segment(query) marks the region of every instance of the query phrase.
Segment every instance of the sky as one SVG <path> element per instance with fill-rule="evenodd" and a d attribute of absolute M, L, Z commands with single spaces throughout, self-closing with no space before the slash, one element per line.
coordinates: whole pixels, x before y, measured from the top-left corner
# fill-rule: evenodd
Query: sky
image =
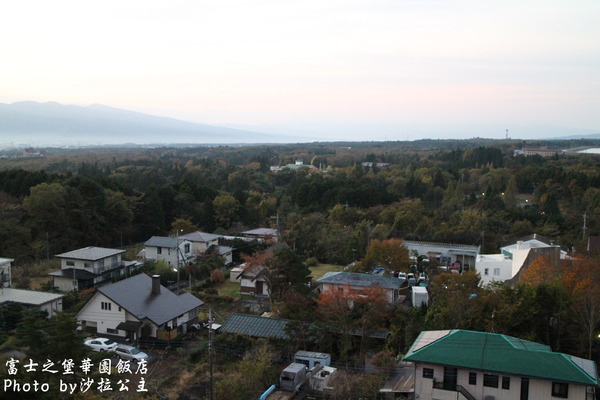
<path fill-rule="evenodd" d="M 422 138 L 504 137 L 507 128 L 511 137 L 525 138 L 554 131 L 600 133 L 600 0 L 478 0 L 176 0 L 162 1 L 144 0 L 21 0 L 5 2 L 0 6 L 0 102 L 33 101 L 83 105 L 96 103 L 194 122 L 245 128 L 270 133 L 303 135 L 330 140 L 410 140 Z"/>

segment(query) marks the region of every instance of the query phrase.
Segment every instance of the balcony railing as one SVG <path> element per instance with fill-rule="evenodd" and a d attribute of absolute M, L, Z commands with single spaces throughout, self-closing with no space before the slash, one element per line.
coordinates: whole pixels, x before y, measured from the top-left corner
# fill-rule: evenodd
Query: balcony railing
<path fill-rule="evenodd" d="M 457 392 L 461 393 L 467 400 L 477 400 L 474 396 L 467 391 L 463 386 L 454 384 L 450 384 L 447 382 L 434 382 L 432 387 L 436 389 L 443 390 Z"/>

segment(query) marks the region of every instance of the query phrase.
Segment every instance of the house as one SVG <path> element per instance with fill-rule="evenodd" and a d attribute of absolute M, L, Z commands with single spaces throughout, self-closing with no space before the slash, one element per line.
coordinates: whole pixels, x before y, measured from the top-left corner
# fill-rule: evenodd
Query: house
<path fill-rule="evenodd" d="M 0 287 L 10 287 L 12 279 L 12 262 L 14 262 L 14 259 L 4 258 L 0 258 Z"/>
<path fill-rule="evenodd" d="M 192 249 L 192 242 L 183 238 L 154 236 L 144 243 L 144 258 L 157 261 L 162 260 L 172 267 L 179 266 L 183 266 L 190 262 L 194 262 L 195 258 Z"/>
<path fill-rule="evenodd" d="M 446 399 L 469 399 L 482 400 L 495 399 L 518 400 L 562 398 L 567 399 L 592 399 L 595 387 L 599 385 L 597 369 L 593 361 L 551 351 L 548 346 L 500 334 L 460 330 L 422 331 L 402 360 L 414 363 L 415 375 L 414 395 L 421 400 Z"/>
<path fill-rule="evenodd" d="M 156 275 L 151 277 L 142 273 L 112 284 L 100 287 L 94 295 L 78 313 L 77 318 L 82 330 L 91 334 L 127 339 L 133 342 L 144 336 L 165 340 L 170 340 L 187 331 L 188 326 L 196 322 L 200 307 L 205 303 L 189 293 L 178 295 L 170 291 L 160 284 L 160 276 Z"/>
<path fill-rule="evenodd" d="M 260 265 L 249 265 L 244 263 L 239 267 L 243 270 L 237 275 L 236 280 L 240 280 L 240 294 L 247 294 L 255 296 L 259 296 L 270 297 L 268 282 L 265 275 L 268 271 L 266 266 Z"/>
<path fill-rule="evenodd" d="M 562 250 L 559 245 L 554 245 L 551 241 L 537 234 L 533 234 L 501 247 L 499 254 L 481 254 L 477 256 L 476 269 L 481 277 L 482 285 L 486 285 L 494 281 L 512 283 L 516 283 L 519 279 L 522 272 L 526 270 L 531 263 L 540 257 L 544 257 L 554 262 L 568 257 L 566 251 Z"/>
<path fill-rule="evenodd" d="M 11 302 L 17 303 L 29 308 L 33 308 L 48 312 L 47 313 L 48 317 L 51 317 L 62 311 L 62 303 L 63 299 L 67 295 L 61 294 L 44 292 L 29 290 L 18 289 L 7 287 L 0 288 L 0 304 Z"/>
<path fill-rule="evenodd" d="M 435 261 L 438 266 L 448 266 L 457 265 L 471 267 L 475 265 L 476 258 L 480 251 L 480 246 L 437 242 L 411 241 L 405 239 L 404 245 L 408 250 L 410 255 L 414 254 L 423 256 L 427 256 L 429 260 Z"/>
<path fill-rule="evenodd" d="M 220 235 L 212 234 L 199 231 L 195 231 L 184 235 L 180 235 L 179 238 L 190 241 L 192 245 L 192 254 L 197 255 L 204 254 L 210 247 L 219 245 L 219 239 L 223 237 Z"/>
<path fill-rule="evenodd" d="M 402 283 L 400 279 L 395 278 L 388 276 L 382 275 L 342 272 L 329 272 L 317 281 L 321 293 L 333 290 L 341 293 L 350 294 L 365 294 L 365 289 L 370 288 L 379 287 L 385 292 L 388 303 L 393 305 L 399 298 L 399 290 Z"/>
<path fill-rule="evenodd" d="M 109 282 L 113 279 L 130 272 L 135 266 L 135 262 L 124 262 L 121 257 L 125 250 L 89 246 L 84 248 L 56 255 L 61 260 L 61 270 L 52 272 L 49 274 L 53 279 L 53 285 L 62 291 L 81 290 L 92 287 L 105 282 Z"/>
<path fill-rule="evenodd" d="M 233 248 L 229 246 L 215 245 L 213 245 L 207 249 L 205 253 L 206 254 L 217 254 L 221 257 L 223 258 L 224 264 L 225 265 L 229 265 L 232 263 L 233 259 Z"/>

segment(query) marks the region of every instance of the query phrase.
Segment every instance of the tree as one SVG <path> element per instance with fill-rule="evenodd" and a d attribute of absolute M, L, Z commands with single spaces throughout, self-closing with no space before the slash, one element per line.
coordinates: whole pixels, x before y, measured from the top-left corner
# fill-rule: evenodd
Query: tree
<path fill-rule="evenodd" d="M 238 202 L 236 198 L 230 194 L 224 193 L 215 197 L 213 201 L 213 205 L 214 217 L 218 225 L 223 228 L 228 229 L 235 220 L 236 222 L 238 213 L 240 207 Z"/>
<path fill-rule="evenodd" d="M 178 218 L 171 223 L 171 230 L 177 234 L 181 235 L 197 231 L 197 227 L 190 221 L 186 219 L 180 218 Z"/>
<path fill-rule="evenodd" d="M 310 276 L 311 272 L 302 259 L 295 251 L 287 246 L 273 252 L 271 257 L 267 258 L 266 263 L 267 271 L 265 275 L 271 295 L 276 300 L 282 300 L 291 290 L 303 294 L 308 294 L 309 290 Z"/>
<path fill-rule="evenodd" d="M 408 250 L 404 245 L 404 241 L 400 239 L 393 239 L 381 240 L 373 239 L 367 250 L 363 264 L 366 268 L 380 267 L 384 268 L 388 271 L 407 271 L 410 264 Z"/>

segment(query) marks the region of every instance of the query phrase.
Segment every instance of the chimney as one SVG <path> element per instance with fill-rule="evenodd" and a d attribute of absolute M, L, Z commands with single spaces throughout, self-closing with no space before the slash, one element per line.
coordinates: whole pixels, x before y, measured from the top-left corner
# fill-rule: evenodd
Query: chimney
<path fill-rule="evenodd" d="M 522 245 L 523 245 L 523 241 L 517 241 L 516 245 L 516 249 L 518 250 L 521 249 Z"/>
<path fill-rule="evenodd" d="M 160 275 L 153 275 L 152 278 L 152 294 L 155 295 L 159 295 L 160 293 Z"/>

